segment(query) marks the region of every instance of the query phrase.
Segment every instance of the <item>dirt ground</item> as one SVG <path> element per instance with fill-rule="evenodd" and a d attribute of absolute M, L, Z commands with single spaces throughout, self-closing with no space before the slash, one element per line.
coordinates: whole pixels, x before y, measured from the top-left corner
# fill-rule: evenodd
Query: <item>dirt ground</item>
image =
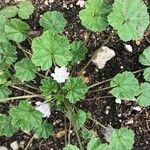
<path fill-rule="evenodd" d="M 92 116 L 98 120 L 103 124 L 107 126 L 109 123 L 113 128 L 128 127 L 133 129 L 136 135 L 135 142 L 133 150 L 150 150 L 150 108 L 143 108 L 139 111 L 133 110 L 133 107 L 138 105 L 133 102 L 123 102 L 120 104 L 115 104 L 115 98 L 109 97 L 104 98 L 104 96 L 111 96 L 107 91 L 101 92 L 91 92 L 97 88 L 93 88 L 87 95 L 85 100 L 77 104 L 77 107 L 81 108 L 92 113 Z M 65 29 L 64 34 L 72 41 L 77 39 L 78 40 L 86 41 L 86 45 L 88 49 L 88 52 L 86 56 L 86 59 L 76 66 L 74 73 L 76 76 L 78 72 L 90 58 L 92 54 L 103 42 L 107 38 L 109 34 L 112 29 L 108 27 L 108 30 L 101 33 L 95 33 L 90 31 L 86 29 L 82 26 L 78 16 L 79 12 L 82 8 L 76 5 L 78 0 L 54 0 L 54 2 L 49 4 L 43 0 L 32 0 L 36 8 L 34 13 L 28 21 L 31 29 L 42 33 L 42 30 L 38 23 L 38 21 L 41 15 L 48 10 L 55 10 L 59 11 L 63 13 L 68 22 L 67 26 Z M 90 82 L 88 84 L 90 85 L 97 82 L 112 78 L 114 76 L 118 73 L 126 70 L 131 71 L 135 71 L 141 69 L 142 67 L 138 62 L 138 57 L 143 51 L 146 47 L 150 46 L 149 39 L 150 41 L 150 29 L 146 30 L 144 38 L 138 44 L 134 41 L 126 42 L 134 48 L 132 53 L 125 50 L 124 45 L 125 42 L 121 41 L 117 35 L 111 38 L 107 46 L 115 51 L 116 56 L 109 61 L 107 63 L 104 69 L 98 70 L 94 64 L 92 64 L 86 69 L 85 76 L 89 78 Z M 34 139 L 31 144 L 30 149 L 33 150 L 62 150 L 65 144 L 64 140 L 64 136 L 60 137 L 51 137 L 48 139 Z M 0 137 L 0 144 L 10 148 L 10 143 L 16 140 L 23 143 L 23 141 L 25 146 L 29 141 L 32 136 L 32 133 L 27 134 L 20 131 L 18 131 L 13 137 L 9 138 L 4 137 Z M 62 113 L 57 111 L 54 109 L 51 116 L 48 121 L 53 123 L 55 132 L 57 133 L 64 130 L 64 117 Z M 87 122 L 87 127 L 94 130 L 99 136 L 105 142 L 102 132 L 102 128 L 95 124 L 91 122 Z M 8 109 L 8 103 L 4 104 L 0 103 L 0 113 L 7 113 Z M 78 145 L 74 131 L 71 135 L 71 143 Z M 12 0 L 7 3 L 6 4 L 4 0 L 0 0 L 0 8 L 6 5 L 14 4 Z M 150 0 L 144 0 L 149 9 L 148 11 L 150 12 Z M 142 81 L 142 74 L 137 72 L 136 76 Z M 18 95 L 23 94 L 18 91 L 14 90 L 14 95 Z M 109 83 L 102 85 L 105 87 L 109 85 Z M 22 43 L 22 46 L 27 46 L 26 43 Z M 34 83 L 38 85 L 38 80 Z"/>

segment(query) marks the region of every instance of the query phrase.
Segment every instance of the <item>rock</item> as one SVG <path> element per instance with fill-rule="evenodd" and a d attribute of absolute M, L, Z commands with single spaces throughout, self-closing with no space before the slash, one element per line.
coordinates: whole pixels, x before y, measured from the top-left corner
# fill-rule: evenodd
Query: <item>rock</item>
<path fill-rule="evenodd" d="M 11 143 L 10 146 L 13 150 L 18 150 L 19 148 L 18 141 L 15 141 Z"/>
<path fill-rule="evenodd" d="M 8 148 L 4 146 L 0 146 L 0 150 L 8 150 Z"/>
<path fill-rule="evenodd" d="M 125 44 L 124 43 L 125 48 L 127 51 L 132 53 L 133 51 L 133 49 L 131 45 Z"/>
<path fill-rule="evenodd" d="M 115 52 L 111 49 L 105 46 L 104 45 L 100 51 L 99 49 L 99 51 L 94 59 L 93 58 L 93 63 L 97 65 L 98 68 L 101 69 L 105 67 L 106 62 L 115 56 Z"/>
<path fill-rule="evenodd" d="M 77 5 L 81 7 L 81 8 L 84 7 L 85 3 L 85 1 L 83 0 L 77 0 L 79 1 L 75 4 Z"/>
<path fill-rule="evenodd" d="M 133 110 L 140 111 L 141 111 L 141 107 L 139 106 L 135 106 L 137 107 L 133 107 Z"/>
<path fill-rule="evenodd" d="M 118 104 L 121 104 L 121 99 L 117 98 L 116 100 L 115 98 L 115 102 Z"/>
<path fill-rule="evenodd" d="M 24 148 L 25 146 L 25 141 L 20 141 L 19 146 L 19 147 Z"/>
<path fill-rule="evenodd" d="M 49 3 L 52 3 L 56 0 L 49 0 Z"/>

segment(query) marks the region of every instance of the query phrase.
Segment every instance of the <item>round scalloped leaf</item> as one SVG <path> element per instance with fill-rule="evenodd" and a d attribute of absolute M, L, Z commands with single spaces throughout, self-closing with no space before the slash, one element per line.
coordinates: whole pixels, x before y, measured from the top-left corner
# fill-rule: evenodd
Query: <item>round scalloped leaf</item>
<path fill-rule="evenodd" d="M 0 16 L 4 16 L 6 18 L 11 18 L 16 16 L 17 14 L 18 8 L 15 6 L 8 6 L 6 7 L 0 11 Z"/>
<path fill-rule="evenodd" d="M 10 109 L 9 112 L 10 115 L 12 119 L 12 123 L 15 127 L 19 127 L 23 130 L 27 130 L 28 131 L 33 129 L 34 128 L 39 127 L 39 126 L 42 122 L 42 118 L 43 114 L 38 111 L 37 112 L 28 101 L 21 101 L 19 104 L 19 106 L 15 106 Z"/>
<path fill-rule="evenodd" d="M 0 36 L 1 34 L 0 38 L 0 42 L 7 42 L 8 41 L 5 31 L 4 26 L 5 28 L 5 26 L 8 22 L 8 21 L 4 16 L 0 16 Z"/>
<path fill-rule="evenodd" d="M 141 55 L 140 54 L 139 61 L 140 63 L 145 66 L 150 66 L 150 47 L 148 47 L 148 49 L 147 47 Z"/>
<path fill-rule="evenodd" d="M 144 82 L 146 83 L 142 83 L 140 86 L 140 94 L 138 98 L 137 99 L 137 103 L 138 101 L 139 105 L 145 107 L 150 106 L 150 83 Z"/>
<path fill-rule="evenodd" d="M 11 93 L 11 92 L 7 86 L 5 85 L 1 85 L 0 88 L 0 102 L 5 102 L 4 99 L 8 97 Z"/>
<path fill-rule="evenodd" d="M 1 136 L 5 136 L 9 137 L 13 135 L 17 130 L 12 124 L 11 121 L 11 117 L 6 115 L 0 114 L 0 134 Z"/>
<path fill-rule="evenodd" d="M 16 61 L 17 57 L 16 59 L 16 55 L 17 51 L 16 53 L 16 47 L 11 45 L 9 42 L 3 42 L 5 43 L 0 43 L 0 63 L 6 62 L 4 63 L 9 64 L 11 64 Z"/>
<path fill-rule="evenodd" d="M 42 70 L 46 70 L 50 68 L 52 65 L 52 61 L 60 66 L 65 66 L 69 63 L 68 62 L 72 60 L 72 56 L 70 50 L 70 45 L 69 41 L 65 36 L 61 36 L 53 32 L 49 31 L 45 31 L 42 36 L 38 37 L 34 39 L 33 40 L 32 44 L 33 54 L 32 59 L 33 63 L 37 66 L 40 66 Z"/>
<path fill-rule="evenodd" d="M 73 57 L 72 59 L 75 63 L 76 62 L 83 60 L 87 51 L 87 48 L 86 48 L 84 43 L 80 41 L 75 41 L 71 43 L 71 50 Z"/>
<path fill-rule="evenodd" d="M 27 24 L 24 22 L 18 19 L 13 19 L 6 25 L 5 26 L 5 31 L 7 35 L 7 37 L 11 40 L 15 41 L 16 42 L 21 42 L 25 40 L 27 36 L 26 37 L 27 32 L 28 34 L 29 28 L 28 24 Z"/>
<path fill-rule="evenodd" d="M 114 89 L 111 90 L 111 94 L 115 96 L 117 98 L 126 100 L 130 99 L 129 100 L 136 98 L 134 97 L 137 96 L 139 91 L 139 84 L 137 79 L 135 78 L 133 73 L 129 72 L 125 71 L 127 72 L 120 73 L 115 76 L 111 81 L 111 82 L 110 86 Z"/>
<path fill-rule="evenodd" d="M 90 140 L 87 146 L 87 150 L 108 150 L 108 145 L 106 144 L 102 144 L 99 138 L 94 138 Z"/>
<path fill-rule="evenodd" d="M 64 29 L 65 25 L 66 27 L 67 22 L 65 18 L 64 18 L 62 13 L 55 11 L 50 11 L 46 12 L 40 20 L 40 24 L 44 29 L 45 30 L 49 30 L 53 31 L 57 33 L 62 33 Z"/>
<path fill-rule="evenodd" d="M 53 133 L 53 126 L 51 124 L 44 122 L 45 123 L 41 124 L 42 125 L 34 129 L 35 132 L 39 138 L 46 138 L 44 139 L 49 138 L 49 135 L 50 137 Z"/>
<path fill-rule="evenodd" d="M 144 75 L 144 79 L 149 82 L 150 82 L 150 67 L 149 67 L 145 69 L 143 75 Z"/>
<path fill-rule="evenodd" d="M 25 58 L 23 59 L 20 61 L 19 61 L 16 63 L 14 68 L 15 68 L 16 73 L 16 77 L 23 81 L 30 81 L 34 79 L 35 77 L 36 67 L 33 63 L 29 58 Z"/>
<path fill-rule="evenodd" d="M 110 139 L 110 143 L 109 146 L 110 144 L 110 149 L 113 150 L 131 150 L 133 146 L 134 142 L 134 137 L 135 135 L 133 131 L 129 129 L 125 128 L 122 128 L 118 130 L 117 129 L 113 130 L 113 132 Z"/>
<path fill-rule="evenodd" d="M 79 150 L 79 148 L 77 148 L 77 146 L 69 144 L 67 146 L 62 149 L 65 150 Z"/>
<path fill-rule="evenodd" d="M 107 17 L 111 11 L 111 5 L 106 1 L 108 0 L 88 0 L 85 5 L 85 9 L 84 9 L 79 12 L 79 16 L 82 22 L 82 26 L 83 24 L 86 28 L 95 32 L 100 32 L 106 29 L 106 28 L 109 24 L 108 25 Z"/>
<path fill-rule="evenodd" d="M 68 98 L 70 103 L 75 103 L 81 99 L 84 99 L 85 98 L 85 94 L 88 90 L 88 88 L 86 84 L 85 84 L 83 80 L 78 77 L 70 77 L 67 81 L 64 86 L 64 89 L 67 90 L 67 94 L 66 98 Z"/>
<path fill-rule="evenodd" d="M 25 0 L 27 1 L 21 1 L 18 6 L 19 7 L 18 12 L 19 17 L 21 17 L 23 19 L 28 19 L 30 16 L 30 14 L 31 16 L 34 11 L 34 7 L 31 1 L 29 0 Z"/>
<path fill-rule="evenodd" d="M 43 96 L 47 97 L 51 97 L 52 92 L 53 93 L 56 93 L 58 88 L 56 82 L 52 79 L 49 77 L 50 78 L 42 79 L 41 82 L 40 91 L 41 91 Z"/>
<path fill-rule="evenodd" d="M 108 17 L 108 21 L 111 26 L 115 29 L 122 40 L 126 41 L 133 40 L 137 40 L 141 38 L 142 38 L 144 32 L 149 24 L 149 16 L 147 10 L 147 8 L 143 0 L 115 0 L 114 4 L 113 5 L 113 10 Z"/>

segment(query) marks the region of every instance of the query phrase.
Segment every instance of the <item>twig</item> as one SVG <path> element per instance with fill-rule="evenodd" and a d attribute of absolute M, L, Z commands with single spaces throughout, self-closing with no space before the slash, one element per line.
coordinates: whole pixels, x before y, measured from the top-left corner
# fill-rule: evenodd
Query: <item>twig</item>
<path fill-rule="evenodd" d="M 111 89 L 113 87 L 108 86 L 110 87 L 101 88 L 91 91 L 88 92 L 90 93 L 99 92 Z"/>
<path fill-rule="evenodd" d="M 64 119 L 65 129 L 65 147 L 67 144 L 67 124 L 66 117 L 64 115 Z"/>
<path fill-rule="evenodd" d="M 71 121 L 71 119 L 69 123 L 68 136 L 68 143 L 70 143 L 70 137 L 71 125 L 72 124 Z"/>
<path fill-rule="evenodd" d="M 14 100 L 23 99 L 28 98 L 26 99 L 31 98 L 38 97 L 42 98 L 41 97 L 40 95 L 25 95 L 23 96 L 12 97 L 3 99 L 0 100 L 5 101 Z"/>
<path fill-rule="evenodd" d="M 35 135 L 33 135 L 29 141 L 27 145 L 24 150 L 28 150 L 29 147 L 31 143 L 35 137 Z"/>

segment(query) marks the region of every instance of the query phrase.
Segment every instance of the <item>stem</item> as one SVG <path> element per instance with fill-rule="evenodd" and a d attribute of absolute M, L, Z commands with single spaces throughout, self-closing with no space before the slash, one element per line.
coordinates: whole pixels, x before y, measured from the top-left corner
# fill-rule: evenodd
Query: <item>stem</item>
<path fill-rule="evenodd" d="M 25 150 L 27 150 L 29 147 L 31 143 L 35 137 L 35 135 L 33 135 L 29 141 L 26 147 L 25 146 Z"/>
<path fill-rule="evenodd" d="M 66 117 L 64 115 L 64 119 L 65 129 L 65 147 L 67 144 L 67 124 Z"/>
<path fill-rule="evenodd" d="M 99 92 L 111 89 L 112 87 L 109 86 L 109 87 L 102 88 L 91 91 L 89 91 L 89 93 L 98 92 Z"/>
<path fill-rule="evenodd" d="M 91 85 L 90 87 L 89 85 L 89 89 L 90 89 L 94 87 L 108 82 L 112 80 L 112 78 L 108 79 L 107 79 L 99 82 Z M 139 73 L 145 70 L 145 68 L 144 69 L 140 69 L 132 72 L 135 74 Z"/>
<path fill-rule="evenodd" d="M 95 51 L 90 59 L 87 63 L 83 68 L 82 70 L 81 68 L 80 74 L 82 74 L 86 69 L 92 61 L 95 56 L 96 56 L 100 49 L 108 43 L 112 36 L 113 36 L 114 32 L 112 32 L 108 37 L 96 51 Z"/>
<path fill-rule="evenodd" d="M 64 103 L 68 111 L 70 112 L 71 116 L 71 121 L 73 128 L 74 126 L 74 130 L 76 134 L 76 135 L 80 148 L 80 150 L 84 150 L 84 148 L 83 148 L 81 140 L 79 136 L 77 128 L 75 124 L 74 115 L 74 113 L 71 108 L 73 107 L 69 104 L 66 103 L 66 102 Z"/>
<path fill-rule="evenodd" d="M 11 87 L 24 92 L 30 94 L 34 95 L 34 93 L 22 88 L 18 87 L 14 85 L 11 86 L 10 84 Z"/>
<path fill-rule="evenodd" d="M 68 135 L 68 142 L 70 145 L 70 137 L 71 125 L 72 124 L 70 120 L 69 124 Z"/>
<path fill-rule="evenodd" d="M 89 119 L 93 121 L 94 123 L 99 125 L 100 126 L 105 129 L 106 129 L 108 128 L 96 120 L 90 117 Z"/>
<path fill-rule="evenodd" d="M 21 96 L 13 97 L 2 99 L 1 100 L 5 101 L 14 100 L 23 99 L 28 98 L 26 99 L 31 98 L 38 97 L 42 98 L 41 97 L 40 95 L 24 95 L 26 96 Z"/>

